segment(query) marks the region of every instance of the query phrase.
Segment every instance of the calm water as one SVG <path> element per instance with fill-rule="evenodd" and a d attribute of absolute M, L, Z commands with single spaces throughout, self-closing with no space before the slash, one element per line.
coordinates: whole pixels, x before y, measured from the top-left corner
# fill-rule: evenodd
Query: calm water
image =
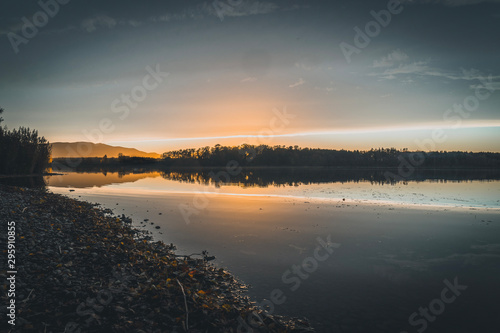
<path fill-rule="evenodd" d="M 132 215 L 136 227 L 152 231 L 157 239 L 177 244 L 179 253 L 190 254 L 206 250 L 217 257 L 216 264 L 226 267 L 251 287 L 250 295 L 256 302 L 267 305 L 276 313 L 309 318 L 319 332 L 406 332 L 437 332 L 496 332 L 500 324 L 497 314 L 500 291 L 498 280 L 500 272 L 500 180 L 478 175 L 470 176 L 459 173 L 418 175 L 406 182 L 387 183 L 379 172 L 355 172 L 324 170 L 254 170 L 241 173 L 225 182 L 216 182 L 217 175 L 201 172 L 108 174 L 72 173 L 46 178 L 51 191 L 77 198 L 98 202 L 120 214 Z M 445 290 L 456 278 L 457 284 L 468 287 L 453 294 Z M 428 315 L 419 311 L 430 307 Z"/>
<path fill-rule="evenodd" d="M 440 174 L 427 178 L 419 175 L 409 181 L 388 183 L 380 172 L 362 171 L 366 174 L 360 176 L 358 172 L 351 172 L 323 169 L 313 170 L 273 169 L 268 171 L 264 170 L 247 171 L 239 174 L 235 177 L 221 171 L 209 172 L 152 172 L 121 175 L 117 173 L 68 173 L 63 176 L 48 177 L 48 186 L 61 187 L 92 188 L 95 193 L 110 193 L 114 191 L 134 193 L 202 193 L 223 195 L 303 198 L 332 200 L 344 199 L 357 202 L 388 202 L 411 205 L 434 205 L 454 207 L 479 207 L 500 208 L 500 179 L 464 179 L 467 175 L 455 174 L 442 179 Z"/>

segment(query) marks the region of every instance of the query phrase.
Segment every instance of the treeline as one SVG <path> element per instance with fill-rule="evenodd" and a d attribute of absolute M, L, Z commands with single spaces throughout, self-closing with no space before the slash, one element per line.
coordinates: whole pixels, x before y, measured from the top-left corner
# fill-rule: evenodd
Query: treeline
<path fill-rule="evenodd" d="M 38 131 L 23 127 L 9 131 L 7 127 L 1 127 L 2 120 L 4 119 L 0 117 L 0 174 L 40 174 L 45 171 L 50 161 L 50 152 L 51 150 L 49 142 L 43 137 L 38 137 Z M 4 110 L 0 107 L 0 115 Z"/>
<path fill-rule="evenodd" d="M 126 170 L 138 168 L 145 171 L 155 169 L 155 167 L 159 165 L 161 161 L 158 159 L 142 157 L 138 157 L 124 156 L 122 153 L 116 158 L 109 158 L 105 155 L 104 157 L 70 158 L 57 158 L 52 161 L 51 166 L 52 172 L 76 171 L 99 172 L 122 172 Z"/>
<path fill-rule="evenodd" d="M 117 172 L 133 168 L 140 168 L 144 170 L 160 170 L 190 168 L 223 168 L 229 165 L 233 168 L 246 167 L 319 167 L 355 168 L 412 169 L 431 168 L 456 169 L 462 168 L 495 169 L 500 168 L 500 153 L 444 152 L 411 152 L 407 150 L 398 150 L 394 148 L 382 148 L 365 151 L 356 150 L 352 151 L 342 150 L 302 148 L 295 146 L 269 146 L 265 145 L 255 146 L 250 145 L 230 146 L 217 145 L 213 147 L 204 147 L 196 149 L 184 149 L 167 152 L 163 154 L 161 159 L 139 157 L 121 156 L 114 158 L 64 158 L 54 159 L 52 166 L 53 172 L 66 171 Z"/>
<path fill-rule="evenodd" d="M 306 166 L 341 167 L 373 167 L 396 168 L 402 165 L 408 165 L 412 167 L 429 168 L 500 168 L 500 153 L 445 152 L 447 151 L 424 153 L 426 152 L 411 152 L 406 149 L 400 150 L 393 148 L 382 148 L 365 151 L 356 150 L 352 151 L 343 150 L 321 149 L 301 148 L 297 146 L 271 146 L 263 145 L 255 146 L 251 145 L 229 146 L 217 145 L 213 147 L 206 147 L 195 149 L 184 149 L 166 152 L 162 156 L 164 165 L 174 167 L 221 167 L 230 162 L 241 167 L 271 167 L 294 166 L 298 167 Z"/>

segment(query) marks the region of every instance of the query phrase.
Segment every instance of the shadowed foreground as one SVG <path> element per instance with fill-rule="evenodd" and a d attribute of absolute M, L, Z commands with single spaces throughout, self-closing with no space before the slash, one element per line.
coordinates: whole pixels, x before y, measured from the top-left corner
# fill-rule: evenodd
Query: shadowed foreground
<path fill-rule="evenodd" d="M 16 326 L 8 326 L 14 332 L 99 332 L 104 331 L 115 332 L 295 332 L 311 330 L 306 322 L 296 319 L 291 320 L 267 314 L 255 308 L 242 292 L 246 288 L 226 271 L 210 266 L 205 260 L 175 255 L 173 245 L 168 246 L 160 242 L 151 242 L 150 237 L 130 227 L 130 220 L 124 216 L 118 218 L 109 211 L 97 208 L 92 204 L 39 190 L 32 190 L 10 187 L 0 187 L 0 215 L 5 223 L 14 220 L 16 229 Z M 260 324 L 247 318 L 252 312 L 262 319 Z M 1 304 L 7 304 L 7 294 L 3 292 Z M 256 324 L 252 330 L 247 323 Z"/>

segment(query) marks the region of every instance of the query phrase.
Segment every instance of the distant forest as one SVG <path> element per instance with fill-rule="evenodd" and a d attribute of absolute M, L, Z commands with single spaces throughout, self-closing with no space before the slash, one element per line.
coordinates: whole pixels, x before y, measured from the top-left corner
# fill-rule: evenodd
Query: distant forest
<path fill-rule="evenodd" d="M 247 145 L 232 147 L 217 145 L 213 147 L 205 147 L 197 149 L 185 149 L 167 152 L 162 155 L 164 164 L 171 166 L 198 166 L 207 167 L 224 166 L 231 161 L 235 161 L 240 166 L 314 166 L 337 167 L 398 167 L 402 164 L 408 164 L 414 167 L 437 168 L 471 167 L 494 168 L 500 166 L 500 153 L 444 152 L 410 152 L 406 149 L 400 150 L 393 148 L 382 148 L 365 151 L 353 150 L 355 151 L 341 150 L 302 148 L 295 146 L 273 146 L 261 145 L 257 146 Z"/>
<path fill-rule="evenodd" d="M 253 145 L 225 146 L 217 145 L 213 147 L 205 147 L 197 149 L 184 149 L 165 152 L 160 159 L 121 156 L 115 158 L 73 158 L 55 159 L 53 165 L 54 170 L 67 168 L 85 171 L 119 171 L 126 167 L 148 166 L 152 168 L 180 168 L 261 167 L 306 167 L 389 168 L 418 169 L 423 168 L 485 168 L 496 169 L 500 167 L 500 153 L 494 153 L 482 152 L 478 153 L 468 152 L 411 152 L 407 150 L 398 150 L 394 148 L 382 148 L 365 151 L 353 150 L 355 151 L 324 149 L 301 148 L 297 146 L 281 146 Z"/>
<path fill-rule="evenodd" d="M 1 127 L 3 120 L 0 116 L 0 173 L 4 175 L 17 174 L 40 174 L 44 172 L 50 162 L 50 143 L 43 137 L 39 137 L 38 131 L 23 127 L 9 131 L 7 127 Z M 0 107 L 0 115 L 5 111 Z"/>

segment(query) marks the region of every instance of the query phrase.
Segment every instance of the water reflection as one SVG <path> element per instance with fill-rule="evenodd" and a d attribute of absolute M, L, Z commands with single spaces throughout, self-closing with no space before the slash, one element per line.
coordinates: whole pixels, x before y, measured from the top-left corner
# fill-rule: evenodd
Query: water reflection
<path fill-rule="evenodd" d="M 61 175 L 51 176 L 46 177 L 46 179 L 48 186 L 61 187 L 90 188 L 88 187 L 102 187 L 114 184 L 127 183 L 133 183 L 146 178 L 161 178 L 161 174 L 158 172 L 143 172 L 133 171 L 128 173 L 124 172 L 108 173 L 109 172 L 97 173 L 83 172 L 79 173 L 75 172 L 66 173 Z"/>
<path fill-rule="evenodd" d="M 161 171 L 161 176 L 165 179 L 206 185 L 213 184 L 235 185 L 247 187 L 290 186 L 306 185 L 327 183 L 364 182 L 381 185 L 388 184 L 404 183 L 410 181 L 437 181 L 442 182 L 451 181 L 458 182 L 476 180 L 500 180 L 500 170 L 442 170 L 437 169 L 427 170 L 419 170 L 409 177 L 399 181 L 386 176 L 387 169 L 354 169 L 318 168 L 255 168 L 253 169 L 245 169 L 233 174 L 226 170 L 169 171 Z M 398 170 L 390 170 L 395 174 Z"/>
<path fill-rule="evenodd" d="M 322 168 L 255 168 L 251 169 L 243 169 L 238 172 L 230 172 L 224 169 L 196 169 L 174 170 L 161 170 L 153 171 L 145 169 L 121 170 L 117 172 L 102 171 L 101 173 L 77 172 L 66 173 L 62 176 L 47 177 L 48 186 L 65 187 L 70 186 L 80 188 L 97 186 L 98 187 L 114 184 L 133 182 L 146 178 L 156 178 L 160 177 L 167 180 L 183 183 L 218 186 L 223 185 L 230 185 L 242 187 L 278 187 L 285 186 L 296 187 L 302 185 L 337 183 L 353 183 L 366 182 L 377 185 L 392 184 L 405 184 L 409 182 L 456 182 L 500 180 L 500 170 L 473 170 L 469 169 L 451 170 L 434 169 L 417 171 L 403 180 L 397 181 L 385 175 L 388 169 L 344 169 Z M 390 172 L 396 173 L 397 169 Z"/>
<path fill-rule="evenodd" d="M 46 184 L 44 177 L 40 176 L 11 176 L 7 177 L 0 177 L 0 184 L 8 186 L 15 186 L 29 188 L 45 188 Z"/>

